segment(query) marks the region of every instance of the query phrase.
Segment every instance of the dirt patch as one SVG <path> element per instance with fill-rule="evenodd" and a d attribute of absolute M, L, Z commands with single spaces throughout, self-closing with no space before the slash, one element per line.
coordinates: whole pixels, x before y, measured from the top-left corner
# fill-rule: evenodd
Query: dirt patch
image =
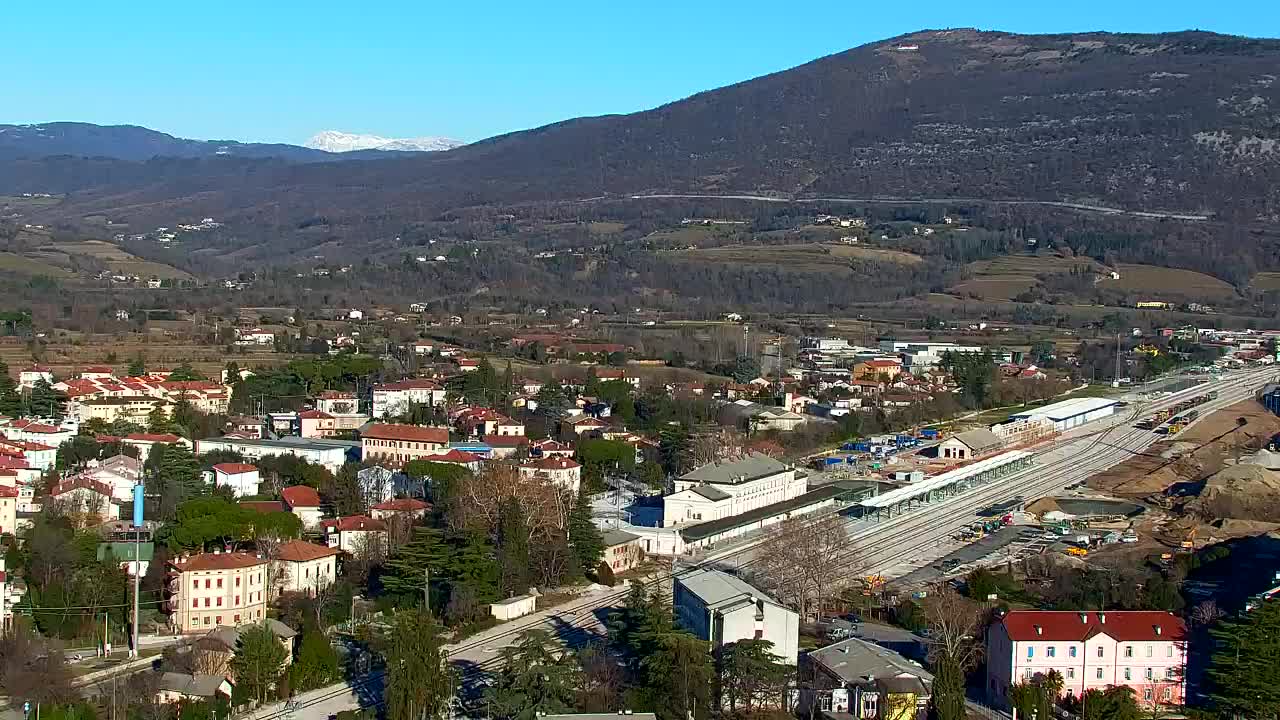
<path fill-rule="evenodd" d="M 1280 432 L 1280 419 L 1253 400 L 1246 400 L 1213 413 L 1179 435 L 1175 441 L 1157 443 L 1147 451 L 1089 479 L 1088 487 L 1121 497 L 1144 498 L 1154 495 L 1197 495 L 1199 490 L 1198 486 L 1223 469 L 1227 464 L 1262 447 Z"/>

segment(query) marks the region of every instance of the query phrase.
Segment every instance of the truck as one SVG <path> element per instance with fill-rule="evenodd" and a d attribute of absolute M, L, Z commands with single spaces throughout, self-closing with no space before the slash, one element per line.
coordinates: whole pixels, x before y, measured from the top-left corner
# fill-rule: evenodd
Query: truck
<path fill-rule="evenodd" d="M 941 435 L 940 431 L 938 429 L 930 428 L 920 429 L 919 434 L 922 439 L 929 441 L 940 439 Z"/>

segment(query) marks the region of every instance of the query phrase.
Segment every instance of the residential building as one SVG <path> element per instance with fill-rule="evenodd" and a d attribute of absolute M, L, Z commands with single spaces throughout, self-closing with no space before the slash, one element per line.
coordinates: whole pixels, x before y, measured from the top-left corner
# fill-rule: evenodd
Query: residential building
<path fill-rule="evenodd" d="M 68 413 L 77 416 L 82 423 L 92 420 L 98 420 L 110 424 L 118 421 L 129 422 L 144 426 L 148 424 L 150 416 L 158 409 L 167 416 L 171 414 L 173 404 L 169 399 L 142 395 L 118 396 L 96 397 L 74 400 L 68 402 Z"/>
<path fill-rule="evenodd" d="M 977 457 L 1003 448 L 1005 441 L 987 428 L 978 428 L 956 434 L 940 443 L 937 447 L 937 457 L 945 459 L 966 460 L 971 460 Z"/>
<path fill-rule="evenodd" d="M 449 433 L 447 428 L 391 424 L 374 424 L 361 431 L 362 454 L 365 461 L 382 462 L 398 465 L 441 452 L 446 448 L 449 442 Z"/>
<path fill-rule="evenodd" d="M 375 419 L 401 415 L 406 413 L 412 404 L 428 405 L 434 407 L 443 405 L 447 394 L 445 389 L 434 381 L 422 379 L 412 379 L 384 385 L 374 386 L 372 393 L 372 415 Z"/>
<path fill-rule="evenodd" d="M 386 546 L 387 534 L 386 524 L 381 520 L 376 520 L 367 516 L 357 515 L 323 520 L 320 525 L 325 534 L 327 546 L 355 555 Z"/>
<path fill-rule="evenodd" d="M 212 467 L 213 478 L 215 486 L 231 488 L 236 498 L 258 495 L 261 478 L 259 469 L 254 465 L 242 463 L 220 463 Z"/>
<path fill-rule="evenodd" d="M 863 361 L 855 365 L 852 370 L 852 379 L 879 381 L 895 379 L 903 370 L 901 361 L 894 359 L 883 358 Z"/>
<path fill-rule="evenodd" d="M 281 498 L 286 508 L 300 519 L 305 530 L 311 530 L 318 527 L 322 518 L 320 497 L 315 489 L 308 486 L 288 486 L 281 491 Z"/>
<path fill-rule="evenodd" d="M 663 527 L 716 520 L 742 514 L 759 508 L 799 497 L 807 491 L 807 476 L 797 471 L 795 467 L 759 453 L 752 453 L 735 460 L 704 465 L 674 480 L 674 492 L 663 499 Z"/>
<path fill-rule="evenodd" d="M 313 595 L 335 581 L 336 575 L 336 558 L 340 553 L 339 549 L 300 540 L 294 540 L 280 545 L 272 562 L 272 585 L 275 592 L 297 592 Z"/>
<path fill-rule="evenodd" d="M 79 527 L 87 527 L 120 517 L 120 508 L 113 496 L 111 487 L 86 475 L 82 474 L 65 477 L 49 489 L 48 502 L 56 504 L 62 514 L 70 518 L 73 524 Z"/>
<path fill-rule="evenodd" d="M 142 480 L 142 461 L 126 455 L 117 455 L 100 461 L 90 461 L 85 474 L 111 487 L 113 497 L 119 501 L 127 503 L 132 501 L 133 487 Z"/>
<path fill-rule="evenodd" d="M 620 530 L 606 530 L 601 533 L 604 546 L 602 562 L 608 565 L 615 574 L 625 572 L 638 566 L 644 559 L 643 539 L 639 536 L 632 533 Z"/>
<path fill-rule="evenodd" d="M 795 665 L 798 657 L 799 618 L 796 612 L 782 605 L 736 576 L 717 570 L 698 570 L 676 578 L 673 599 L 677 623 L 697 637 L 711 643 L 712 650 L 740 640 L 765 640 L 773 643 L 773 652 L 789 664 Z"/>
<path fill-rule="evenodd" d="M 1009 686 L 1055 670 L 1063 676 L 1063 696 L 1081 697 L 1086 691 L 1114 686 L 1131 686 L 1140 705 L 1180 705 L 1184 703 L 1188 637 L 1184 621 L 1172 613 L 1157 611 L 1114 611 L 1096 612 L 1015 610 L 1007 613 L 986 631 L 986 693 L 993 702 L 1005 705 Z"/>
<path fill-rule="evenodd" d="M 178 435 L 170 433 L 135 433 L 124 436 L 121 442 L 136 448 L 139 453 L 139 460 L 145 463 L 153 447 L 157 445 L 180 445 L 191 449 L 192 443 L 188 440 Z"/>
<path fill-rule="evenodd" d="M 582 466 L 572 458 L 560 457 L 542 457 L 530 459 L 521 463 L 518 467 L 518 471 L 522 476 L 532 478 L 543 478 L 553 484 L 570 492 L 574 497 L 578 494 L 581 483 Z"/>
<path fill-rule="evenodd" d="M 763 405 L 746 399 L 738 399 L 724 405 L 720 411 L 720 422 L 749 432 L 766 431 L 790 432 L 811 419 L 784 407 Z"/>
<path fill-rule="evenodd" d="M 934 677 L 918 664 L 889 649 L 859 638 L 851 638 L 808 652 L 801 661 L 799 687 L 793 694 L 795 711 L 802 716 L 834 718 L 852 717 L 857 720 L 925 720 Z"/>
<path fill-rule="evenodd" d="M 483 462 L 483 458 L 477 454 L 454 448 L 450 448 L 444 452 L 425 456 L 419 459 L 429 462 L 456 465 L 463 467 L 474 472 L 479 470 Z"/>
<path fill-rule="evenodd" d="M 355 393 L 342 391 L 331 391 L 323 391 L 316 399 L 316 410 L 333 415 L 357 414 L 359 410 L 358 399 Z"/>
<path fill-rule="evenodd" d="M 190 702 L 212 702 L 216 696 L 221 695 L 229 701 L 233 693 L 233 685 L 224 674 L 195 674 L 172 672 L 163 672 L 158 680 L 155 699 L 158 704 L 180 704 Z"/>
<path fill-rule="evenodd" d="M 197 455 L 217 450 L 227 450 L 238 453 L 246 459 L 252 461 L 268 455 L 290 455 L 324 467 L 334 473 L 338 472 L 347 461 L 359 459 L 361 443 L 353 441 L 317 438 L 286 437 L 278 439 L 265 439 L 224 436 L 223 437 L 203 439 L 197 442 Z"/>
<path fill-rule="evenodd" d="M 432 506 L 425 501 L 415 498 L 398 498 L 376 504 L 370 507 L 372 518 L 376 520 L 387 520 L 397 517 L 405 517 L 413 520 L 417 520 L 425 516 Z"/>
<path fill-rule="evenodd" d="M 530 447 L 530 455 L 534 457 L 550 457 L 554 456 L 571 457 L 574 455 L 574 448 L 570 445 L 550 439 L 533 442 Z"/>
<path fill-rule="evenodd" d="M 47 367 L 36 365 L 30 367 L 19 372 L 18 382 L 20 389 L 29 390 L 42 380 L 47 383 L 53 384 L 53 375 L 51 369 Z"/>
<path fill-rule="evenodd" d="M 513 457 L 523 448 L 529 445 L 529 439 L 522 434 L 518 435 L 483 435 L 481 441 L 490 447 L 491 457 L 497 459 L 501 459 Z"/>
<path fill-rule="evenodd" d="M 281 670 L 285 670 L 292 664 L 293 646 L 297 633 L 292 628 L 276 619 L 269 618 L 257 623 L 246 623 L 239 626 L 219 626 L 209 631 L 192 644 L 192 651 L 199 654 L 193 661 L 203 669 L 229 678 L 234 684 L 237 680 L 232 662 L 240 646 L 241 632 L 255 625 L 259 625 L 272 633 L 285 653 L 280 665 Z"/>
<path fill-rule="evenodd" d="M 0 453 L 8 454 L 25 461 L 29 467 L 43 472 L 49 470 L 56 463 L 57 448 L 39 442 L 23 441 L 0 440 Z"/>
<path fill-rule="evenodd" d="M 559 424 L 559 436 L 562 441 L 574 443 L 601 431 L 607 424 L 596 418 L 581 413 L 561 420 Z"/>
<path fill-rule="evenodd" d="M 76 428 L 56 426 L 29 419 L 19 419 L 11 421 L 0 427 L 0 432 L 7 440 L 17 442 L 33 442 L 56 448 L 76 434 Z"/>
<path fill-rule="evenodd" d="M 181 556 L 170 561 L 170 574 L 168 579 L 170 620 L 175 632 L 186 634 L 205 632 L 220 624 L 236 626 L 261 621 L 265 618 L 267 599 L 267 560 L 248 553 L 223 553 L 216 551 L 192 556 Z"/>
<path fill-rule="evenodd" d="M 19 497 L 19 489 L 14 485 L 0 484 L 0 534 L 6 534 L 15 535 L 17 530 L 17 509 Z"/>

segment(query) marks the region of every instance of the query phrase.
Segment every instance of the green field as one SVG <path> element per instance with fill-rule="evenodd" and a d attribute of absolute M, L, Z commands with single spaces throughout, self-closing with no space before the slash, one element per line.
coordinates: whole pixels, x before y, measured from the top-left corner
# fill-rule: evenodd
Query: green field
<path fill-rule="evenodd" d="M 749 246 L 738 245 L 675 251 L 668 256 L 688 261 L 770 267 L 797 272 L 854 272 L 848 263 L 852 260 L 865 260 L 915 265 L 923 261 L 920 256 L 900 251 L 854 246 L 823 244 L 806 244 L 802 245 L 783 245 Z"/>
<path fill-rule="evenodd" d="M 1159 300 L 1162 293 L 1211 300 L 1225 300 L 1235 298 L 1237 294 L 1233 286 L 1224 281 L 1205 274 L 1189 270 L 1143 265 L 1120 264 L 1117 268 L 1122 277 L 1117 281 L 1106 280 L 1105 287 L 1131 292 L 1149 294 L 1153 300 Z"/>
<path fill-rule="evenodd" d="M 10 272 L 34 276 L 46 276 L 56 278 L 69 278 L 74 275 L 68 270 L 34 259 L 8 252 L 0 252 L 0 271 Z"/>

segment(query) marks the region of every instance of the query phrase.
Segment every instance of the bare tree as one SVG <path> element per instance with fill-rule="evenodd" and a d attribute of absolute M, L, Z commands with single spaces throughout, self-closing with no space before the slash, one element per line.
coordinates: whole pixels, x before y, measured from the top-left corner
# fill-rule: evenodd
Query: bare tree
<path fill-rule="evenodd" d="M 833 514 L 816 519 L 801 517 L 788 519 L 774 526 L 765 542 L 760 545 L 757 556 L 757 573 L 763 581 L 779 598 L 794 605 L 802 618 L 808 617 L 811 609 L 820 617 L 823 605 L 839 587 L 843 569 L 857 562 L 847 544 L 847 532 L 843 519 Z"/>
<path fill-rule="evenodd" d="M 490 531 L 498 525 L 500 509 L 507 505 L 507 501 L 514 499 L 524 513 L 530 541 L 553 530 L 566 528 L 569 504 L 565 502 L 560 488 L 543 476 L 520 473 L 515 467 L 504 463 L 488 463 L 480 473 L 460 487 L 455 524 Z"/>
<path fill-rule="evenodd" d="M 1214 599 L 1208 599 L 1196 605 L 1188 615 L 1193 625 L 1198 628 L 1203 628 L 1211 625 L 1226 614 L 1217 604 Z"/>
<path fill-rule="evenodd" d="M 924 615 L 930 631 L 928 646 L 929 658 L 935 669 L 935 680 L 932 701 L 935 716 L 947 720 L 965 718 L 965 673 L 979 661 L 983 650 L 979 635 L 988 615 L 987 608 L 966 598 L 947 585 L 939 584 L 930 590 L 923 606 Z"/>

